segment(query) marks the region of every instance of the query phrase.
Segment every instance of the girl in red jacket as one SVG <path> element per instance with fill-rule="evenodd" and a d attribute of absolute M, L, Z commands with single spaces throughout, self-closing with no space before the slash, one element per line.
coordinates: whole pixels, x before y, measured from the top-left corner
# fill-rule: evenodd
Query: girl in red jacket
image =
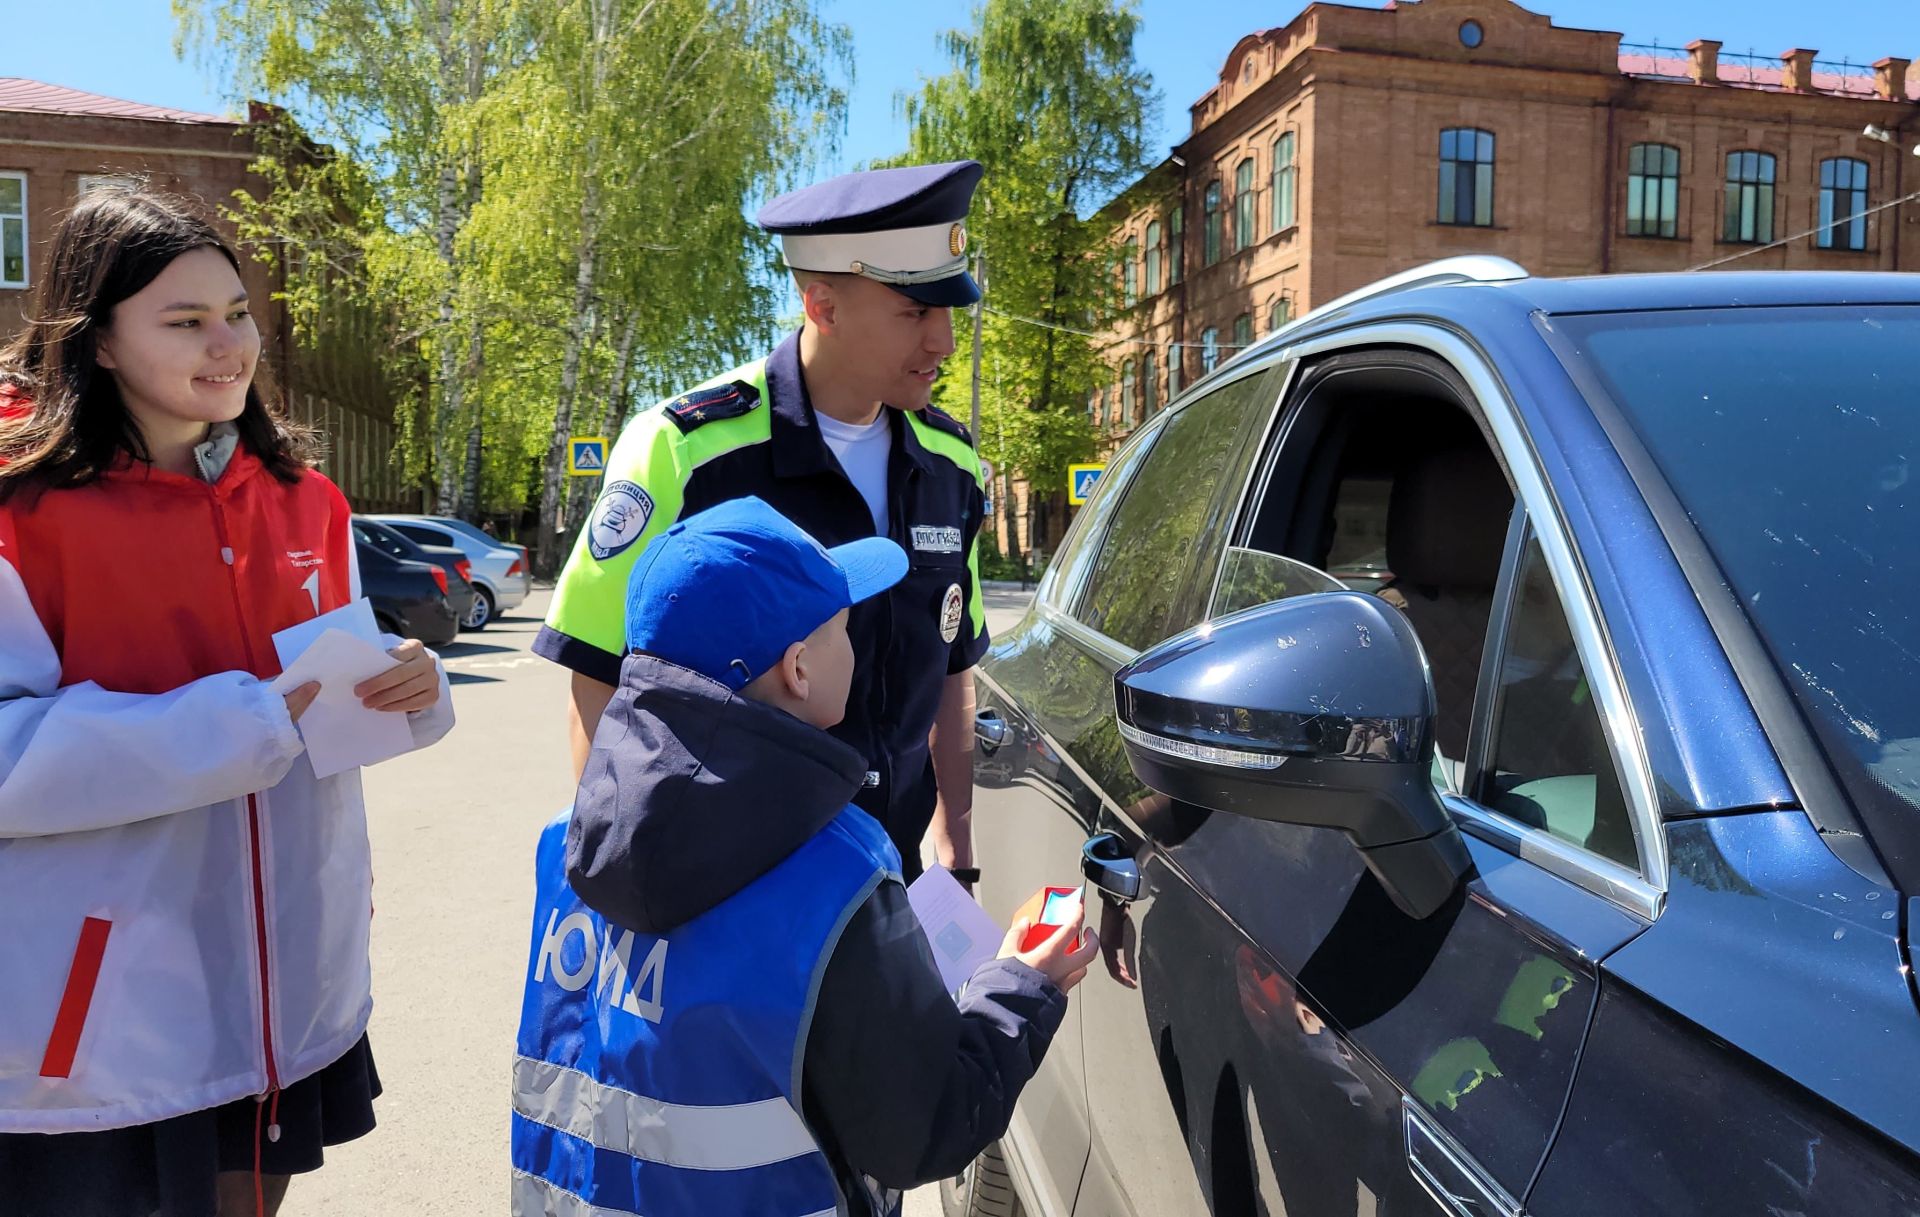
<path fill-rule="evenodd" d="M 276 693 L 274 634 L 360 596 L 346 500 L 313 466 L 314 438 L 275 410 L 256 381 L 261 344 L 233 249 L 184 202 L 139 188 L 89 193 L 56 230 L 27 330 L 0 356 L 0 926 L 0 1197 L 17 1217 L 208 1217 L 276 1211 L 290 1175 L 318 1168 L 323 1148 L 367 1133 L 379 1084 L 368 1047 L 370 860 L 357 770 L 317 779 L 295 724 L 319 687 Z M 429 650 L 389 637 L 395 666 L 354 690 L 368 707 L 407 716 L 416 747 L 432 743 L 453 725 L 444 676 Z"/>

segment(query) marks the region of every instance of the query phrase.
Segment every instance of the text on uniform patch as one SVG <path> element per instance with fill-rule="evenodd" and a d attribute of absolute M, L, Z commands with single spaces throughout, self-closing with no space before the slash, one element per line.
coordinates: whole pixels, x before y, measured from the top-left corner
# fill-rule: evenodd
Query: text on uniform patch
<path fill-rule="evenodd" d="M 960 553 L 963 547 L 961 530 L 955 527 L 918 525 L 911 528 L 912 547 L 916 552 L 939 553 Z"/>

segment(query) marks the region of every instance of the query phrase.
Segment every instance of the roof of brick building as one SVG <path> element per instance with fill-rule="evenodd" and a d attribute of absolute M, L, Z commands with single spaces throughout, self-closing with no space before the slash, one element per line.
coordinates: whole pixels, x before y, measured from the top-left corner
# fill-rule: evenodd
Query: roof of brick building
<path fill-rule="evenodd" d="M 220 116 L 173 108 L 148 105 L 104 96 L 24 78 L 0 77 L 0 111 L 106 117 L 194 124 L 233 124 L 236 120 Z"/>

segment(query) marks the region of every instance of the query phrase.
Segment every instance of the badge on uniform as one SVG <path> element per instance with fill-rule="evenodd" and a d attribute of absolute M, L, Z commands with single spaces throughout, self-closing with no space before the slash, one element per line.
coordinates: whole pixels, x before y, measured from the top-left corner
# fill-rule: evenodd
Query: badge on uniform
<path fill-rule="evenodd" d="M 911 528 L 912 547 L 916 552 L 950 554 L 956 554 L 962 551 L 962 534 L 960 528 L 923 525 L 916 525 Z"/>
<path fill-rule="evenodd" d="M 940 628 L 943 641 L 950 644 L 958 638 L 964 607 L 964 600 L 961 585 L 953 584 L 948 589 L 944 598 L 940 616 Z"/>
<path fill-rule="evenodd" d="M 605 561 L 623 552 L 633 544 L 645 531 L 654 507 L 653 500 L 642 487 L 631 481 L 621 480 L 608 485 L 598 500 L 588 532 L 589 551 L 596 560 Z"/>

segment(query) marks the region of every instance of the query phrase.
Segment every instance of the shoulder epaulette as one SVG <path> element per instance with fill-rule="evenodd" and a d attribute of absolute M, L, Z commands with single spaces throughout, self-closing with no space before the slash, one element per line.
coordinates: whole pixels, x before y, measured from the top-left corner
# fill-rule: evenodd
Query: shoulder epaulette
<path fill-rule="evenodd" d="M 760 395 L 757 389 L 743 381 L 736 382 L 690 392 L 669 400 L 662 408 L 684 434 L 708 423 L 743 416 L 757 407 Z"/>
<path fill-rule="evenodd" d="M 939 408 L 929 405 L 921 411 L 921 418 L 931 426 L 958 439 L 969 446 L 973 447 L 973 440 L 969 429 Z"/>

